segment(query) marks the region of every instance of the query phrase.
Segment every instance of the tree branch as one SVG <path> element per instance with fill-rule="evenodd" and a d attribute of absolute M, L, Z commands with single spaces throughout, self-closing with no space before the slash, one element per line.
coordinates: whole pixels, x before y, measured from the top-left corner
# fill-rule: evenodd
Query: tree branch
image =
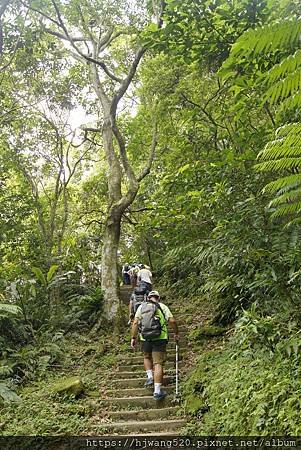
<path fill-rule="evenodd" d="M 135 210 L 128 208 L 128 210 L 131 214 L 145 211 L 150 211 L 155 210 L 155 208 L 149 207 L 141 207 L 143 208 L 133 209 Z"/>
<path fill-rule="evenodd" d="M 265 103 L 264 108 L 266 111 L 274 127 L 275 127 L 275 121 L 267 104 L 268 103 Z"/>
<path fill-rule="evenodd" d="M 134 221 L 124 213 L 123 212 L 122 217 L 126 219 L 129 224 L 130 222 L 130 224 L 135 226 L 136 225 L 139 223 L 136 221 Z"/>
<path fill-rule="evenodd" d="M 201 110 L 207 117 L 214 126 L 227 129 L 224 125 L 217 123 L 211 114 L 206 111 L 206 109 L 200 105 L 189 99 L 186 96 L 182 91 L 181 94 L 181 95 L 187 102 Z M 206 106 L 208 103 L 207 101 Z M 210 101 L 212 100 L 211 98 Z"/>
<path fill-rule="evenodd" d="M 92 209 L 94 210 L 86 211 L 82 214 L 79 216 L 78 220 L 82 220 L 82 219 L 90 214 L 96 213 L 99 214 L 105 215 L 105 212 L 103 210 L 97 209 Z"/>
<path fill-rule="evenodd" d="M 89 36 L 92 43 L 92 44 L 96 42 L 95 38 L 92 33 L 88 26 L 87 25 L 83 14 L 80 5 L 77 6 L 81 19 L 82 25 L 84 30 Z"/>
<path fill-rule="evenodd" d="M 122 163 L 124 170 L 129 181 L 131 185 L 135 188 L 137 184 L 137 182 L 135 174 L 128 160 L 125 142 L 116 122 L 115 120 L 112 126 L 113 132 L 118 144 Z"/>
<path fill-rule="evenodd" d="M 106 224 L 105 223 L 95 219 L 92 220 L 86 223 L 83 223 L 83 225 L 87 227 L 87 228 L 93 224 L 93 223 L 97 223 L 97 224 L 102 226 Z"/>
<path fill-rule="evenodd" d="M 101 52 L 105 50 L 113 41 L 123 34 L 125 34 L 125 33 L 121 31 L 114 34 L 111 31 L 105 34 L 103 38 L 99 41 L 98 47 L 99 47 L 98 51 Z"/>
<path fill-rule="evenodd" d="M 70 172 L 65 184 L 66 188 L 67 187 L 76 170 L 77 167 L 80 163 L 85 157 L 88 153 L 90 149 L 87 149 L 74 164 L 73 168 L 72 169 Z"/>
<path fill-rule="evenodd" d="M 123 96 L 127 90 L 135 74 L 140 61 L 147 49 L 143 47 L 137 51 L 137 52 L 130 68 L 127 76 L 122 82 L 120 87 L 114 97 L 112 101 L 111 108 L 111 115 L 115 120 L 117 109 L 117 107 L 120 100 Z"/>
<path fill-rule="evenodd" d="M 59 22 L 54 19 L 53 18 L 42 11 L 35 8 L 23 2 L 21 2 L 22 4 L 30 10 L 37 13 L 43 17 L 50 21 L 59 27 L 61 27 L 60 26 Z"/>
<path fill-rule="evenodd" d="M 87 38 L 81 36 L 79 37 L 67 37 L 64 35 L 58 32 L 52 30 L 48 28 L 44 27 L 44 31 L 48 32 L 47 33 L 52 35 L 60 39 L 61 39 L 74 42 L 83 42 L 87 41 Z"/>
<path fill-rule="evenodd" d="M 100 66 L 109 78 L 120 83 L 123 81 L 118 77 L 117 77 L 107 68 L 106 64 L 90 56 L 83 53 L 75 44 L 70 36 L 68 31 L 62 19 L 61 14 L 55 0 L 51 0 L 52 3 L 55 9 L 57 15 L 60 28 L 62 28 L 67 38 L 72 46 L 80 56 L 86 60 L 95 64 L 96 65 Z"/>
<path fill-rule="evenodd" d="M 101 132 L 102 130 L 101 128 L 85 127 L 84 128 L 80 128 L 85 132 L 96 132 L 94 133 L 98 132 Z"/>
<path fill-rule="evenodd" d="M 96 65 L 91 65 L 90 68 L 89 72 L 91 81 L 93 85 L 95 92 L 101 103 L 103 108 L 104 115 L 109 118 L 110 112 L 110 101 L 103 88 L 99 76 Z"/>
<path fill-rule="evenodd" d="M 138 175 L 137 180 L 139 182 L 147 175 L 149 174 L 155 155 L 155 152 L 158 141 L 158 137 L 157 124 L 155 123 L 153 131 L 151 147 L 149 155 L 148 161 L 145 166 L 142 170 L 140 174 Z"/>
<path fill-rule="evenodd" d="M 160 4 L 158 6 L 156 0 L 152 0 L 152 4 L 153 12 L 156 18 L 157 24 L 159 28 L 162 28 L 163 22 L 163 16 L 166 6 L 166 1 L 162 0 L 160 0 Z"/>

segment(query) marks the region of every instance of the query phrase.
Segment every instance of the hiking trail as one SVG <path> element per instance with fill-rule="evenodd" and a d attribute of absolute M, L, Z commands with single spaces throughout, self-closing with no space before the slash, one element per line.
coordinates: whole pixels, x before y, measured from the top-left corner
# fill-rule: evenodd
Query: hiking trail
<path fill-rule="evenodd" d="M 168 392 L 168 396 L 163 400 L 158 402 L 153 399 L 153 388 L 143 386 L 146 380 L 143 364 L 143 355 L 138 346 L 136 352 L 121 354 L 120 362 L 111 384 L 112 388 L 106 391 L 106 398 L 102 399 L 107 404 L 107 417 L 110 422 L 105 424 L 101 424 L 105 434 L 134 435 L 144 434 L 155 435 L 161 434 L 177 436 L 187 422 L 181 410 L 181 405 L 175 400 L 175 344 L 173 332 L 169 330 L 170 339 L 167 349 L 167 360 L 165 364 L 164 389 Z M 179 334 L 180 338 L 179 347 L 180 360 L 179 362 L 180 380 L 183 367 L 183 355 L 188 343 L 187 339 L 186 326 L 181 322 L 182 318 L 177 315 L 178 309 L 176 304 L 171 304 L 171 309 L 175 316 L 179 326 Z M 128 304 L 132 288 L 124 285 L 120 290 L 122 302 Z"/>

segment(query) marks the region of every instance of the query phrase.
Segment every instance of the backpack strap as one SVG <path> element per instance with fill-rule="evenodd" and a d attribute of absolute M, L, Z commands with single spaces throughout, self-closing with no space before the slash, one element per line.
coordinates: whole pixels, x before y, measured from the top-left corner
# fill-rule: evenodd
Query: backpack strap
<path fill-rule="evenodd" d="M 161 312 L 164 320 L 164 324 L 163 326 L 167 327 L 167 322 L 164 312 L 161 307 L 159 303 L 160 302 L 156 302 L 149 300 L 147 300 L 147 302 L 152 304 L 156 306 Z"/>

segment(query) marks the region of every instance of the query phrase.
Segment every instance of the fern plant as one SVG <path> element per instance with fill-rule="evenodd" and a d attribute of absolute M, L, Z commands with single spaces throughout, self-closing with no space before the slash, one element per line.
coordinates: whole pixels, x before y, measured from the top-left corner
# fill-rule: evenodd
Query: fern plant
<path fill-rule="evenodd" d="M 264 86 L 263 105 L 267 104 L 276 109 L 276 121 L 281 125 L 276 131 L 275 139 L 267 143 L 265 147 L 258 155 L 259 162 L 256 166 L 256 170 L 282 174 L 280 177 L 265 186 L 264 191 L 274 196 L 269 205 L 273 217 L 285 217 L 289 224 L 300 222 L 301 202 L 301 176 L 300 172 L 301 162 L 301 125 L 300 118 L 301 96 L 301 20 L 297 18 L 286 20 L 260 28 L 249 30 L 242 35 L 233 46 L 231 53 L 221 72 L 224 77 L 228 78 L 232 76 L 237 65 L 242 64 L 250 57 L 257 59 L 270 58 L 272 57 L 279 61 L 258 75 L 256 81 L 256 86 Z M 288 114 L 292 117 L 290 123 L 287 118 Z"/>
<path fill-rule="evenodd" d="M 13 315 L 17 315 L 21 313 L 21 309 L 18 306 L 5 303 L 0 303 L 0 318 L 5 318 L 9 317 Z"/>

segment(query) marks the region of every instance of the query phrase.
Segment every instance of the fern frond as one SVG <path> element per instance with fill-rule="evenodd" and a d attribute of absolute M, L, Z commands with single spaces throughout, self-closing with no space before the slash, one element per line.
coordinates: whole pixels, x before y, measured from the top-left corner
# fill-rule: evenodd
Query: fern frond
<path fill-rule="evenodd" d="M 218 292 L 216 293 L 221 292 L 225 290 L 230 286 L 233 284 L 233 276 L 228 276 L 223 279 L 224 280 L 219 281 L 215 280 L 213 284 L 211 281 L 210 281 L 204 284 L 203 288 L 202 286 L 202 291 L 205 292 L 211 292 L 209 291 Z"/>
<path fill-rule="evenodd" d="M 290 123 L 282 126 L 277 129 L 276 133 L 276 137 L 285 137 L 292 133 L 297 134 L 301 133 L 301 123 L 297 122 L 299 123 Z"/>
<path fill-rule="evenodd" d="M 301 123 L 292 123 L 279 128 L 276 132 L 276 139 L 268 143 L 258 157 L 262 162 L 256 165 L 256 169 L 262 171 L 269 171 L 288 170 L 301 167 Z M 266 185 L 263 191 L 276 194 L 275 198 L 271 200 L 269 207 L 274 209 L 272 217 L 276 218 L 280 218 L 284 216 L 289 216 L 298 215 L 301 210 L 301 174 L 297 173 L 273 181 Z"/>
<path fill-rule="evenodd" d="M 282 114 L 288 111 L 294 110 L 297 108 L 301 107 L 301 91 L 290 97 L 289 97 L 282 102 L 277 111 L 277 117 L 278 117 Z"/>
<path fill-rule="evenodd" d="M 301 168 L 301 157 L 289 158 L 284 158 L 283 156 L 283 158 L 275 160 L 271 160 L 261 163 L 255 166 L 261 171 L 277 171 L 290 170 L 298 168 Z"/>
<path fill-rule="evenodd" d="M 279 194 L 281 194 L 295 188 L 299 187 L 301 184 L 301 174 L 293 174 L 295 175 L 291 175 L 284 177 L 278 179 L 269 183 L 264 187 L 263 192 L 269 192 L 271 193 L 276 192 Z"/>
<path fill-rule="evenodd" d="M 301 222 L 301 217 L 296 217 L 298 218 L 295 218 L 289 221 L 284 227 L 286 229 L 292 227 L 290 226 L 299 225 Z"/>
<path fill-rule="evenodd" d="M 1 317 L 11 315 L 16 315 L 20 314 L 21 310 L 18 306 L 4 303 L 0 303 L 0 315 Z"/>
<path fill-rule="evenodd" d="M 297 94 L 301 87 L 301 68 L 299 68 L 292 73 L 291 73 L 285 78 L 280 80 L 270 87 L 266 92 L 264 98 L 264 102 L 269 102 L 273 104 L 277 103 L 280 100 L 282 100 L 288 97 Z"/>
<path fill-rule="evenodd" d="M 248 56 L 251 54 L 255 55 L 293 48 L 300 42 L 301 26 L 301 20 L 296 18 L 297 19 L 288 20 L 262 27 L 248 30 L 241 36 L 238 39 L 232 47 L 230 55 L 230 59 L 233 59 L 239 56 Z"/>
<path fill-rule="evenodd" d="M 261 158 L 262 160 L 266 160 L 280 158 L 292 156 L 296 156 L 300 157 L 301 155 L 301 145 L 299 146 L 290 146 L 285 144 L 279 143 L 278 142 L 278 147 L 276 144 L 272 145 L 268 145 L 265 149 L 265 151 L 261 154 Z"/>
<path fill-rule="evenodd" d="M 287 77 L 288 74 L 294 72 L 301 67 L 301 50 L 297 50 L 293 55 L 290 55 L 282 60 L 281 63 L 277 64 L 270 69 L 266 74 L 266 82 L 271 83 L 269 82 L 274 82 L 280 79 Z"/>
<path fill-rule="evenodd" d="M 204 248 L 203 246 L 196 250 L 196 256 L 193 258 L 192 263 L 197 265 L 205 261 L 211 256 L 212 256 L 212 248 L 206 247 L 208 248 Z"/>
<path fill-rule="evenodd" d="M 264 161 L 268 160 L 284 158 L 291 156 L 301 157 L 301 123 L 296 123 L 294 124 L 290 124 L 279 128 L 276 132 L 276 139 L 267 143 L 264 149 L 259 153 L 258 158 L 259 159 Z M 261 170 L 262 163 L 255 166 Z"/>
<path fill-rule="evenodd" d="M 275 207 L 280 205 L 284 203 L 296 202 L 297 200 L 301 200 L 301 188 L 297 188 L 299 189 L 292 190 L 283 194 L 278 196 L 270 202 L 269 207 Z"/>
<path fill-rule="evenodd" d="M 251 57 L 260 56 L 262 60 L 266 54 L 277 55 L 285 54 L 279 64 L 275 65 L 267 71 L 259 74 L 257 86 L 266 86 L 266 91 L 263 97 L 263 103 L 269 103 L 276 106 L 276 111 L 278 116 L 290 110 L 301 107 L 301 21 L 299 17 L 253 29 L 247 30 L 236 42 L 232 47 L 229 57 L 220 71 L 222 77 L 226 80 L 230 77 L 237 78 L 237 67 L 244 64 Z M 301 123 L 290 123 L 279 128 L 276 132 L 275 139 L 267 144 L 258 157 L 260 162 L 255 166 L 256 170 L 273 172 L 297 169 L 301 170 Z M 272 217 L 293 216 L 301 213 L 301 174 L 297 173 L 282 177 L 266 185 L 263 191 L 277 195 L 270 203 L 270 207 L 274 209 Z"/>
<path fill-rule="evenodd" d="M 301 210 L 301 201 L 297 201 L 299 202 L 296 202 L 284 205 L 279 207 L 272 213 L 272 217 L 276 218 L 288 215 L 296 215 L 300 214 Z"/>

